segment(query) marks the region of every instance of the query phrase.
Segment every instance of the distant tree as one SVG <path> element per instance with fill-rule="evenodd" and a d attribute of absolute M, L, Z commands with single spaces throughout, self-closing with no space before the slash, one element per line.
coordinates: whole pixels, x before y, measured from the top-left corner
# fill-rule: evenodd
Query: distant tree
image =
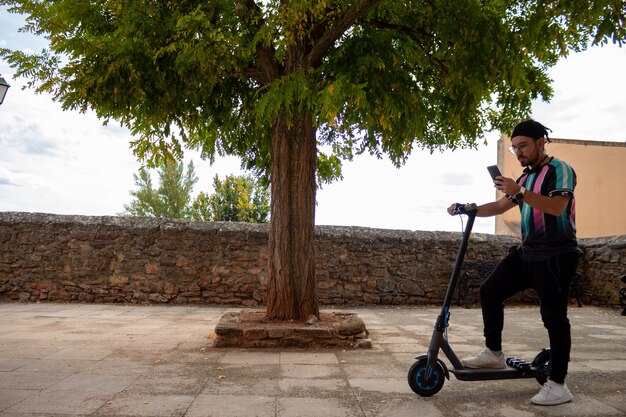
<path fill-rule="evenodd" d="M 197 197 L 192 207 L 193 218 L 198 219 L 216 221 L 230 221 L 264 223 L 268 222 L 270 210 L 270 194 L 268 189 L 249 175 L 241 176 L 228 175 L 222 182 L 216 174 L 213 180 L 215 193 L 209 196 L 202 192 Z"/>
<path fill-rule="evenodd" d="M 209 204 L 209 196 L 206 192 L 201 191 L 195 199 L 192 205 L 192 219 L 197 220 L 212 221 L 213 219 L 211 211 Z"/>
<path fill-rule="evenodd" d="M 153 188 L 151 176 L 149 170 L 144 167 L 140 168 L 138 174 L 133 174 L 135 185 L 139 188 L 129 193 L 135 198 L 128 205 L 124 205 L 124 214 L 136 216 L 161 217 L 183 219 L 191 219 L 191 194 L 198 179 L 195 173 L 193 162 L 190 161 L 185 175 L 183 162 L 164 162 L 159 165 L 158 172 L 160 183 L 158 188 Z"/>

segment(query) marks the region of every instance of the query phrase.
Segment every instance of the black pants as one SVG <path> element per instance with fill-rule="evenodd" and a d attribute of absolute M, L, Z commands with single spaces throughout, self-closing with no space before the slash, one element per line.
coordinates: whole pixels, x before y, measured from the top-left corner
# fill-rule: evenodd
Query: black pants
<path fill-rule="evenodd" d="M 504 324 L 504 300 L 525 289 L 532 287 L 538 294 L 540 301 L 540 310 L 543 323 L 548 332 L 550 342 L 552 367 L 550 379 L 558 383 L 563 383 L 567 373 L 571 344 L 570 322 L 567 316 L 570 282 L 575 273 L 579 257 L 578 253 L 567 253 L 538 262 L 527 262 L 522 260 L 518 251 L 514 250 L 504 259 L 500 262 L 493 272 L 481 286 L 480 295 L 484 325 L 484 334 L 487 347 L 495 351 L 502 350 L 502 332 Z"/>

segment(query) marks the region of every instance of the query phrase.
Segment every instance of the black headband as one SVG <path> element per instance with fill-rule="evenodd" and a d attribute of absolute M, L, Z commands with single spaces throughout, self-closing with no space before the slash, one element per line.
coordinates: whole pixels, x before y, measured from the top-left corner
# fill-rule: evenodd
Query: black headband
<path fill-rule="evenodd" d="M 548 128 L 547 128 L 540 123 L 530 119 L 521 122 L 515 127 L 511 135 L 511 138 L 518 136 L 524 136 L 529 137 L 535 139 L 545 138 L 549 143 L 548 131 L 552 131 Z"/>

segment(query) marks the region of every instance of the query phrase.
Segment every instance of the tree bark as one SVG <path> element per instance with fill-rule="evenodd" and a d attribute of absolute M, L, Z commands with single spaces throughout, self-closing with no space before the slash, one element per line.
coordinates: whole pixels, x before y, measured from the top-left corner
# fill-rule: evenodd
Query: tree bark
<path fill-rule="evenodd" d="M 319 316 L 318 302 L 316 293 L 314 240 L 315 236 L 315 185 L 316 139 L 311 114 L 305 111 L 293 120 L 288 120 L 284 114 L 278 116 L 273 128 L 271 150 L 271 190 L 272 202 L 269 237 L 269 277 L 267 287 L 267 318 L 277 320 L 302 320 L 311 315 Z"/>

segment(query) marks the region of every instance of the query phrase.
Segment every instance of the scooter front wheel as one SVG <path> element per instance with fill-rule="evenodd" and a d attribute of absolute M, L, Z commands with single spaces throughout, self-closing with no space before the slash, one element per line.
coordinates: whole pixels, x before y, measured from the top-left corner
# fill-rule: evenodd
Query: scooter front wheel
<path fill-rule="evenodd" d="M 434 395 L 440 391 L 444 384 L 445 380 L 445 372 L 442 366 L 439 362 L 436 363 L 431 375 L 430 378 L 427 378 L 427 360 L 421 359 L 414 363 L 409 370 L 408 375 L 408 382 L 411 389 L 417 394 L 423 397 L 429 397 Z"/>

